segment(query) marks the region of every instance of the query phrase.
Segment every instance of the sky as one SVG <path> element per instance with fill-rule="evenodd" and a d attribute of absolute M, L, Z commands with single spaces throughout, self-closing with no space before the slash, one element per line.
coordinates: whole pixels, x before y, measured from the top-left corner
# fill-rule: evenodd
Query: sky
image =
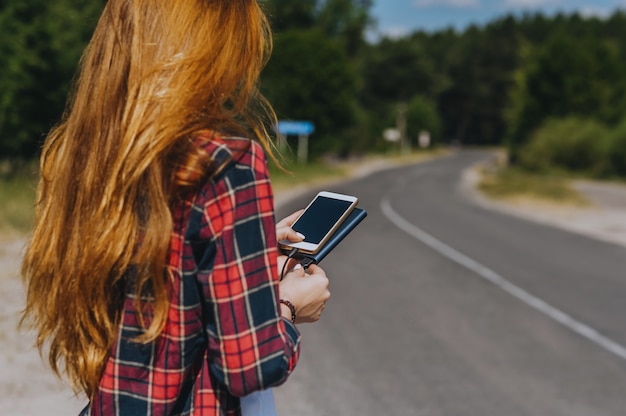
<path fill-rule="evenodd" d="M 374 0 L 372 13 L 377 22 L 377 31 L 369 35 L 374 38 L 382 34 L 389 36 L 402 36 L 418 30 L 434 31 L 451 27 L 462 30 L 471 24 L 481 25 L 507 14 L 529 12 L 541 12 L 547 15 L 553 15 L 559 12 L 572 13 L 576 11 L 584 15 L 604 17 L 608 16 L 618 9 L 626 10 L 626 0 Z"/>

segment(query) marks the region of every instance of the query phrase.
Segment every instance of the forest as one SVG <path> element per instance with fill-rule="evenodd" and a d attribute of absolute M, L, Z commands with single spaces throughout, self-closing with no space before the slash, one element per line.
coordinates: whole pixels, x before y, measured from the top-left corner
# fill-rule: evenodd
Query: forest
<path fill-rule="evenodd" d="M 309 145 L 313 158 L 331 154 L 339 157 L 385 151 L 389 145 L 383 138 L 384 129 L 398 126 L 414 148 L 420 131 L 428 131 L 436 145 L 507 147 L 510 162 L 533 171 L 554 170 L 574 171 L 601 178 L 626 177 L 626 12 L 618 11 L 605 19 L 574 14 L 547 16 L 540 14 L 504 15 L 484 25 L 471 26 L 462 31 L 448 29 L 431 32 L 417 31 L 402 37 L 372 39 L 367 35 L 376 29 L 376 22 L 371 14 L 372 0 L 263 0 L 274 31 L 274 53 L 262 75 L 261 89 L 273 104 L 281 120 L 310 120 L 317 126 Z M 61 115 L 76 66 L 104 4 L 104 0 L 5 0 L 0 7 L 0 157 L 8 171 L 36 157 L 46 133 Z"/>

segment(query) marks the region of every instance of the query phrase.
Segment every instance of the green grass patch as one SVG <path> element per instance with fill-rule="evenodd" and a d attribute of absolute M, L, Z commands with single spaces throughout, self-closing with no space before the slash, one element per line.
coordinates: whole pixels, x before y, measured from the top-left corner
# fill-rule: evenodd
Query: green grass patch
<path fill-rule="evenodd" d="M 0 176 L 0 237 L 4 237 L 27 233 L 32 226 L 34 215 L 34 204 L 36 196 L 36 180 L 32 174 L 20 173 L 9 176 Z"/>
<path fill-rule="evenodd" d="M 483 169 L 481 173 L 481 179 L 479 183 L 478 188 L 488 196 L 497 199 L 513 200 L 516 199 L 528 199 L 557 204 L 566 204 L 582 206 L 586 205 L 590 202 L 573 189 L 567 179 L 555 176 L 550 176 L 531 173 L 515 168 L 502 168 L 493 170 L 487 169 Z"/>
<path fill-rule="evenodd" d="M 304 185 L 308 186 L 323 183 L 329 181 L 342 179 L 348 176 L 349 172 L 347 166 L 333 165 L 321 162 L 314 162 L 308 164 L 286 163 L 284 167 L 289 172 L 283 172 L 272 164 L 270 164 L 270 174 L 273 188 L 277 191 L 281 191 L 295 187 Z"/>

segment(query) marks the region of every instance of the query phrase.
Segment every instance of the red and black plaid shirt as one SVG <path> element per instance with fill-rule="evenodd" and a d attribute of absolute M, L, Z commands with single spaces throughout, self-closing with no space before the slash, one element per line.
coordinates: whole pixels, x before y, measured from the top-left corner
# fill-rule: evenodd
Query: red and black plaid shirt
<path fill-rule="evenodd" d="M 261 147 L 253 141 L 246 152 L 230 162 L 220 174 L 205 184 L 198 193 L 185 199 L 173 210 L 174 228 L 171 240 L 168 264 L 174 277 L 168 320 L 162 333 L 153 343 L 139 344 L 131 340 L 143 332 L 135 311 L 132 290 L 128 289 L 119 334 L 105 368 L 98 390 L 84 414 L 97 415 L 240 415 L 239 396 L 282 383 L 294 368 L 299 354 L 299 332 L 289 320 L 281 318 L 278 293 L 277 256 L 273 199 L 265 156 Z M 233 150 L 247 147 L 245 139 L 216 139 L 206 146 L 214 160 L 220 163 L 233 158 Z"/>

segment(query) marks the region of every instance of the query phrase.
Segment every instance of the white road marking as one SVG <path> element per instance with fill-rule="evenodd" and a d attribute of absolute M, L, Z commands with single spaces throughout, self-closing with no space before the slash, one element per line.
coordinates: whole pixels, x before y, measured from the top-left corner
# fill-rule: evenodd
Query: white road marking
<path fill-rule="evenodd" d="M 580 335 L 619 357 L 626 360 L 626 348 L 587 325 L 578 321 L 567 314 L 510 282 L 492 270 L 481 264 L 444 243 L 411 223 L 394 211 L 389 201 L 385 198 L 381 202 L 380 207 L 383 213 L 395 226 L 438 252 L 453 261 L 469 269 L 504 291 Z"/>

